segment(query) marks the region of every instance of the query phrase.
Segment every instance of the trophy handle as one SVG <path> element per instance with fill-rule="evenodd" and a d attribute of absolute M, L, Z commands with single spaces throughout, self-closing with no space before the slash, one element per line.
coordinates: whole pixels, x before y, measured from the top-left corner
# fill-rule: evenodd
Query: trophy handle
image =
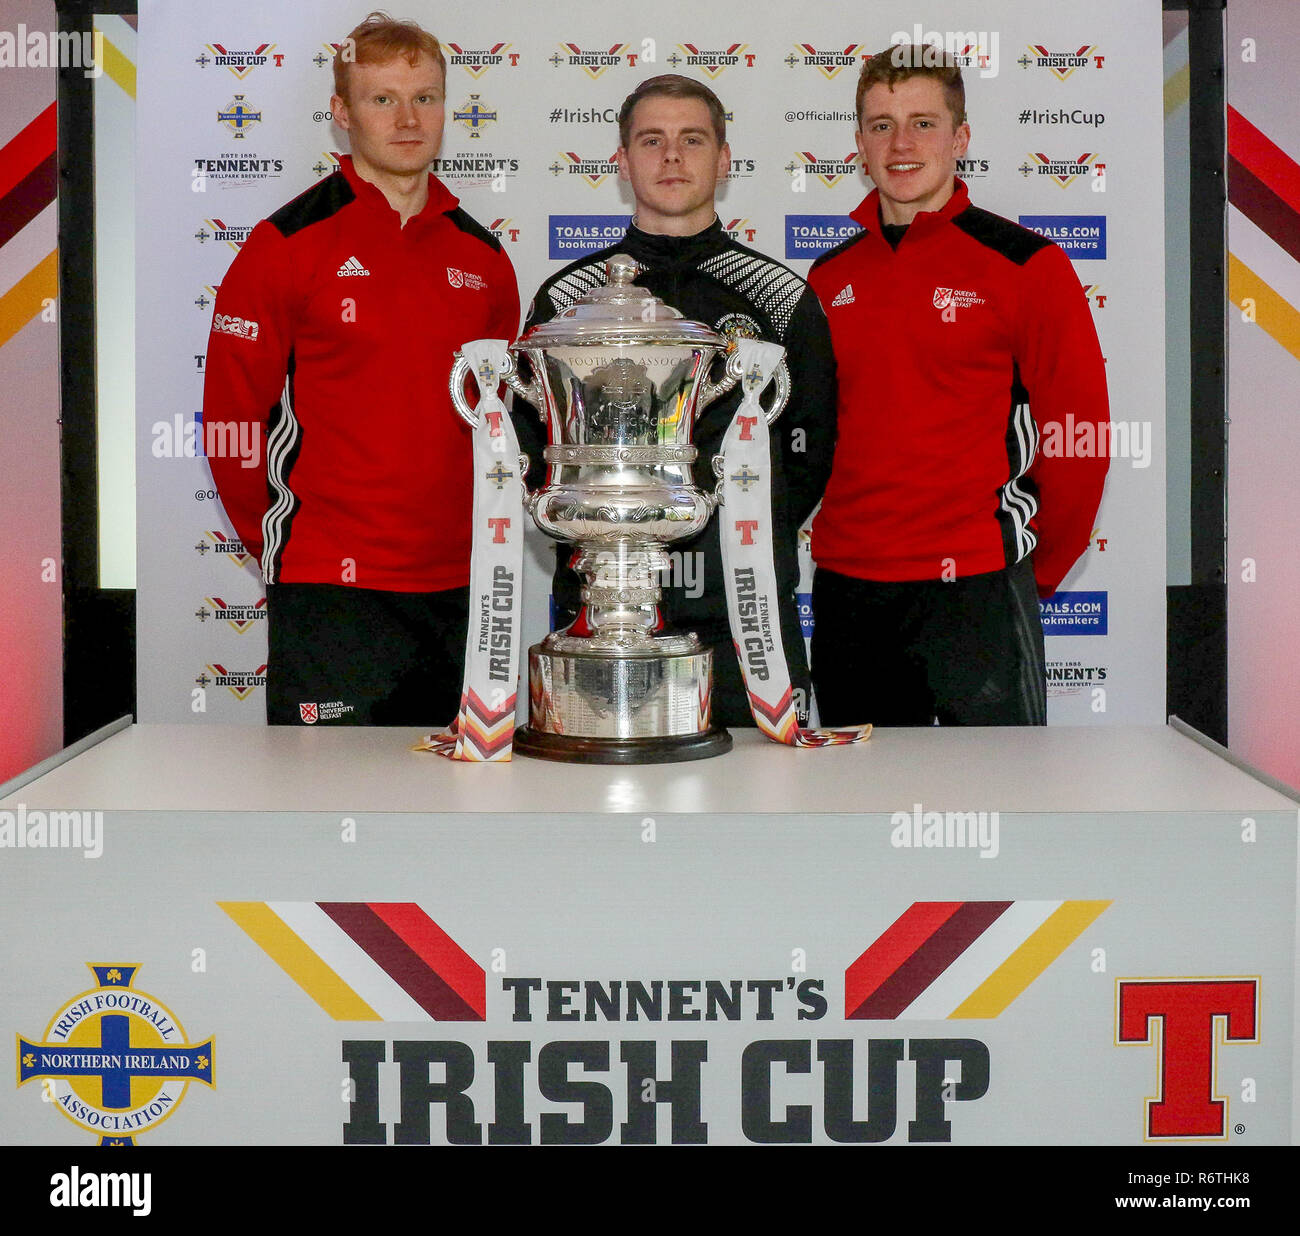
<path fill-rule="evenodd" d="M 531 383 L 524 383 L 518 375 L 517 371 L 513 366 L 501 375 L 509 388 L 535 408 L 541 420 L 545 421 L 544 406 L 544 397 L 536 379 Z"/>
<path fill-rule="evenodd" d="M 732 348 L 728 354 L 724 376 L 716 383 L 710 382 L 706 377 L 701 386 L 700 407 L 706 406 L 717 398 L 733 389 L 743 376 L 738 349 Z M 767 424 L 771 425 L 780 415 L 788 402 L 791 386 L 786 360 L 783 355 L 773 373 L 775 396 L 771 407 L 764 409 Z"/>
<path fill-rule="evenodd" d="M 473 374 L 469 362 L 462 352 L 458 350 L 454 354 L 455 360 L 449 376 L 449 393 L 453 406 L 462 419 L 472 427 L 477 427 L 476 411 L 465 399 L 465 381 L 468 376 L 474 376 L 477 384 L 477 375 Z M 542 405 L 542 397 L 536 383 L 524 384 L 518 377 L 514 355 L 507 353 L 505 366 L 498 375 L 510 389 L 540 409 Z"/>

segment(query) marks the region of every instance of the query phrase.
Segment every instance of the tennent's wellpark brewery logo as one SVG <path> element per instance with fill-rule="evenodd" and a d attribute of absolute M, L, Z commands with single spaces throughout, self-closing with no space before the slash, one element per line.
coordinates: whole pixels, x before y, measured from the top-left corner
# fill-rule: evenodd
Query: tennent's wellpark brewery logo
<path fill-rule="evenodd" d="M 39 1042 L 17 1037 L 17 1085 L 40 1080 L 46 1098 L 79 1127 L 99 1136 L 101 1145 L 132 1145 L 135 1137 L 158 1126 L 178 1109 L 192 1081 L 214 1086 L 213 1041 L 190 1043 L 177 1017 L 157 1000 L 132 986 L 139 965 L 89 963 L 97 986 L 75 996 L 55 1013 Z"/>

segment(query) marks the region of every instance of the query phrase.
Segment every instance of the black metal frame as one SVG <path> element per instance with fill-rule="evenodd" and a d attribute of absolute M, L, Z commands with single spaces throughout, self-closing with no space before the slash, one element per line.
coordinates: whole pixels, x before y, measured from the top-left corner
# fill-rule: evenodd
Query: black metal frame
<path fill-rule="evenodd" d="M 1227 435 L 1226 336 L 1226 101 L 1224 13 L 1227 0 L 1164 0 L 1165 11 L 1187 11 L 1189 20 L 1190 252 L 1190 449 L 1191 584 L 1167 587 L 1167 709 L 1224 745 L 1227 741 L 1226 440 Z"/>
<path fill-rule="evenodd" d="M 80 69 L 64 68 L 58 73 L 58 197 L 61 423 L 61 482 L 64 634 L 63 727 L 65 746 L 136 709 L 135 590 L 100 588 L 99 551 L 95 311 L 93 83 Z M 136 14 L 136 0 L 57 0 L 59 31 L 91 31 L 95 13 Z"/>
<path fill-rule="evenodd" d="M 1191 183 L 1191 585 L 1167 587 L 1167 707 L 1207 735 L 1227 743 L 1226 489 L 1225 154 L 1224 0 L 1163 0 L 1164 10 L 1189 12 Z M 93 83 L 76 69 L 59 72 L 58 101 L 60 317 L 62 410 L 62 490 L 64 618 L 64 740 L 69 744 L 119 716 L 136 712 L 135 592 L 99 587 L 94 255 Z M 137 0 L 56 0 L 60 31 L 89 31 L 95 13 L 135 14 Z"/>

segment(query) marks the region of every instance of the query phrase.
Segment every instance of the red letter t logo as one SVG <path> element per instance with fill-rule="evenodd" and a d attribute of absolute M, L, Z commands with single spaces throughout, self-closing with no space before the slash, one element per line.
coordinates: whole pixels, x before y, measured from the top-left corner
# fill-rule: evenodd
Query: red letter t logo
<path fill-rule="evenodd" d="M 1227 1101 L 1215 1098 L 1216 1020 L 1223 1026 L 1223 1042 L 1258 1042 L 1258 978 L 1192 980 L 1119 980 L 1117 986 L 1117 1042 L 1122 1043 L 1151 1043 L 1151 1022 L 1159 1023 L 1156 1039 L 1160 1046 L 1158 1098 L 1147 1101 L 1147 1139 L 1226 1138 Z"/>

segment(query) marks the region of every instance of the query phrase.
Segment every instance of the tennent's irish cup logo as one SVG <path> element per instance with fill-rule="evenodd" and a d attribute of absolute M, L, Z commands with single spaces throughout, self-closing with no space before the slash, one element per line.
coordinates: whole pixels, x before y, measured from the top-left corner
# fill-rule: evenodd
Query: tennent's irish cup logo
<path fill-rule="evenodd" d="M 175 1015 L 153 997 L 131 987 L 139 965 L 88 963 L 98 986 L 73 997 L 55 1013 L 39 1042 L 17 1037 L 18 1086 L 40 1078 L 48 1098 L 76 1125 L 99 1136 L 101 1145 L 130 1145 L 139 1134 L 153 1129 L 176 1110 L 193 1080 L 213 1086 L 213 1041 L 191 1044 Z"/>

